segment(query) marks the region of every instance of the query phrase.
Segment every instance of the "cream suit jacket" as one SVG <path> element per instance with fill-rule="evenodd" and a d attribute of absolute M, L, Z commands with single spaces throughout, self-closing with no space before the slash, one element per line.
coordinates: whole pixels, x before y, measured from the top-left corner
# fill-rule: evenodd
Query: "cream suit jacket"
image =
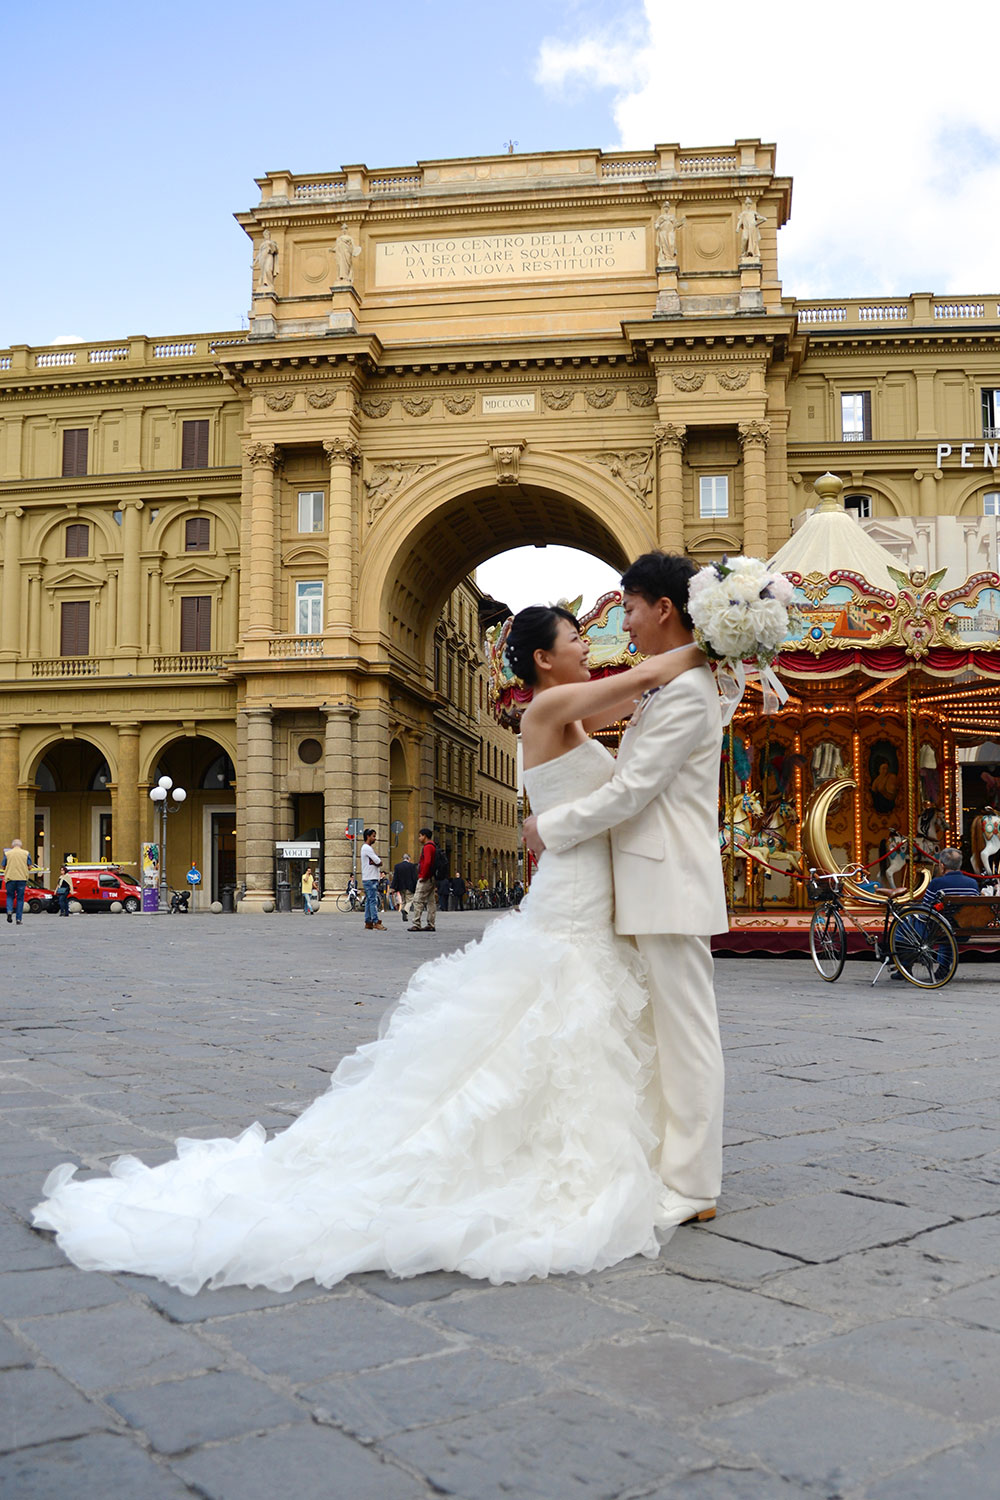
<path fill-rule="evenodd" d="M 719 699 L 712 673 L 707 666 L 695 668 L 642 698 L 623 737 L 613 778 L 593 793 L 538 815 L 538 831 L 547 848 L 557 853 L 610 829 L 614 875 L 616 932 L 625 936 L 664 933 L 706 936 L 729 930 L 718 836 L 719 773 L 722 733 Z"/>

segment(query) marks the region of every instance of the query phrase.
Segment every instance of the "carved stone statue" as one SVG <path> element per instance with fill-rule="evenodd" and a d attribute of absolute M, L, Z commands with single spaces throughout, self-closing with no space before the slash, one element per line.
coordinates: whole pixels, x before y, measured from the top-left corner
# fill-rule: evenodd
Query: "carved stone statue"
<path fill-rule="evenodd" d="M 741 246 L 741 260 L 759 261 L 761 249 L 760 234 L 760 226 L 767 222 L 766 217 L 757 213 L 755 201 L 748 195 L 744 197 L 742 210 L 737 219 L 737 228 L 740 234 Z"/>
<path fill-rule="evenodd" d="M 674 203 L 664 202 L 660 214 L 654 222 L 657 250 L 657 264 L 662 265 L 674 265 L 677 261 L 677 244 L 676 233 L 678 228 L 686 222 L 686 217 L 677 218 Z"/>
<path fill-rule="evenodd" d="M 333 247 L 336 264 L 337 280 L 338 285 L 353 285 L 354 271 L 354 261 L 361 253 L 361 248 L 353 240 L 346 223 L 341 225 L 341 232 Z"/>
<path fill-rule="evenodd" d="M 258 245 L 254 261 L 256 276 L 256 289 L 261 292 L 274 292 L 279 246 L 266 229 L 264 235 Z"/>

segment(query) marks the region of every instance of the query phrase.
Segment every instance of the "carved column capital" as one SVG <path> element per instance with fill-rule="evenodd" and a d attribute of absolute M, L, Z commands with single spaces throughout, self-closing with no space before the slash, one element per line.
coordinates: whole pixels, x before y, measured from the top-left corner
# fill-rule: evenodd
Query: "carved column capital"
<path fill-rule="evenodd" d="M 361 450 L 359 444 L 351 439 L 338 437 L 323 441 L 323 448 L 330 463 L 348 463 L 353 469 L 359 465 L 361 457 Z"/>
<path fill-rule="evenodd" d="M 274 468 L 276 463 L 277 449 L 275 444 L 258 441 L 243 444 L 244 455 L 248 463 L 255 468 Z"/>
<path fill-rule="evenodd" d="M 521 454 L 526 445 L 524 440 L 503 444 L 489 444 L 488 448 L 493 458 L 496 471 L 496 481 L 498 485 L 519 484 L 519 463 Z"/>
<path fill-rule="evenodd" d="M 740 442 L 744 449 L 757 446 L 766 447 L 770 432 L 770 422 L 755 419 L 739 423 L 738 428 Z"/>
<path fill-rule="evenodd" d="M 686 425 L 669 422 L 654 427 L 654 438 L 657 448 L 663 448 L 674 449 L 678 452 L 682 450 L 686 441 L 687 429 Z"/>

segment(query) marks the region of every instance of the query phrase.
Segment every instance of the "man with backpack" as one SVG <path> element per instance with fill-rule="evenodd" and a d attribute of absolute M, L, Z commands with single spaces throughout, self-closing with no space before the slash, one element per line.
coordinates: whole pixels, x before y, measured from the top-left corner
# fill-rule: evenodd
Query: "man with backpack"
<path fill-rule="evenodd" d="M 439 851 L 433 839 L 432 830 L 423 827 L 419 832 L 422 845 L 418 869 L 416 890 L 411 908 L 411 923 L 408 932 L 434 931 L 437 908 L 437 891 L 438 869 L 442 867 L 447 874 L 447 856 L 443 850 Z M 420 921 L 426 911 L 425 925 Z"/>

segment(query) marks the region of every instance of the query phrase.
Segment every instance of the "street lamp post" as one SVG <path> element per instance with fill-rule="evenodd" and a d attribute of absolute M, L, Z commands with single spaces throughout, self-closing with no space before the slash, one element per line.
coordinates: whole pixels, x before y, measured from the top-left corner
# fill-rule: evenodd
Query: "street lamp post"
<path fill-rule="evenodd" d="M 160 909 L 165 912 L 169 912 L 168 889 L 166 873 L 166 843 L 167 817 L 169 813 L 177 812 L 187 797 L 186 789 L 175 785 L 169 776 L 160 776 L 157 786 L 150 789 L 149 796 L 155 807 L 159 808 L 161 816 L 160 859 Z"/>

